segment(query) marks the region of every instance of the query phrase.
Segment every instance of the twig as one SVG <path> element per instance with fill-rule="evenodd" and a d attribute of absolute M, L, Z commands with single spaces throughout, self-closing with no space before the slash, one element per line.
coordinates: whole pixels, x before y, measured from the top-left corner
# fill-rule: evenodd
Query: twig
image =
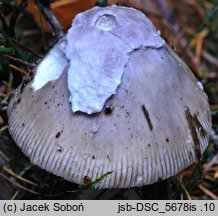
<path fill-rule="evenodd" d="M 13 81 L 14 78 L 12 73 L 9 74 L 8 82 L 6 82 L 7 90 L 7 92 L 11 92 L 12 91 L 12 87 Z"/>
<path fill-rule="evenodd" d="M 6 176 L 4 174 L 0 173 L 0 177 L 1 177 L 5 179 L 11 183 L 12 184 L 21 189 L 33 194 L 38 195 L 39 195 L 39 193 L 30 189 L 27 188 L 15 182 L 14 182 Z M 59 193 L 57 194 L 43 194 L 44 197 L 57 197 L 65 194 L 63 193 Z M 14 194 L 13 198 L 15 196 Z"/>
<path fill-rule="evenodd" d="M 33 68 L 35 67 L 35 64 L 30 63 L 26 61 L 24 61 L 15 57 L 13 57 L 9 55 L 2 55 L 2 56 L 11 60 L 17 63 L 24 65 L 28 67 Z"/>
<path fill-rule="evenodd" d="M 209 178 L 207 177 L 211 175 L 212 175 L 214 171 L 217 171 L 218 166 L 217 168 L 218 163 L 217 161 L 213 167 L 209 167 L 207 171 L 206 175 L 204 175 L 204 179 L 208 179 L 212 180 Z M 213 180 L 214 182 L 214 177 Z"/>
<path fill-rule="evenodd" d="M 42 58 L 42 56 L 40 55 L 35 51 L 26 46 L 15 39 L 12 39 L 14 42 L 22 48 L 28 51 L 34 55 L 39 58 Z"/>
<path fill-rule="evenodd" d="M 15 36 L 15 28 L 16 22 L 21 12 L 23 12 L 23 11 L 28 5 L 28 0 L 22 0 L 20 3 L 15 9 L 12 13 L 10 21 L 9 30 L 9 35 L 14 38 Z"/>
<path fill-rule="evenodd" d="M 193 60 L 199 67 L 201 63 L 202 50 L 204 38 L 200 36 L 198 36 L 197 38 L 196 36 L 195 43 L 195 58 Z"/>
<path fill-rule="evenodd" d="M 9 64 L 9 67 L 17 71 L 23 75 L 27 75 L 29 73 L 24 70 L 12 64 Z"/>
<path fill-rule="evenodd" d="M 39 193 L 30 189 L 27 188 L 15 182 L 14 182 L 6 176 L 4 174 L 0 173 L 0 176 L 8 181 L 12 184 L 18 187 L 19 188 L 24 190 L 30 193 L 38 195 Z"/>
<path fill-rule="evenodd" d="M 8 128 L 7 124 L 6 126 L 4 126 L 0 128 L 0 132 L 2 132 Z"/>
<path fill-rule="evenodd" d="M 180 182 L 180 186 L 186 196 L 188 200 L 192 200 L 192 199 L 189 193 L 186 188 L 182 182 Z"/>
<path fill-rule="evenodd" d="M 211 168 L 210 172 L 206 175 L 204 176 L 205 182 L 208 182 L 210 186 L 210 182 L 211 182 L 216 185 L 217 185 L 217 179 L 214 177 L 215 173 L 216 172 L 218 167 L 215 167 Z"/>
<path fill-rule="evenodd" d="M 42 12 L 42 13 L 52 29 L 52 30 L 57 38 L 58 40 L 63 37 L 64 33 L 63 28 L 58 21 L 51 9 L 49 4 L 44 3 L 44 2 L 39 0 L 38 3 L 39 1 L 39 6 Z"/>
<path fill-rule="evenodd" d="M 19 191 L 16 191 L 14 195 L 12 196 L 11 200 L 15 200 L 17 197 L 19 193 Z"/>
<path fill-rule="evenodd" d="M 18 179 L 24 182 L 33 186 L 37 186 L 35 187 L 39 186 L 35 183 L 29 180 L 18 175 L 11 170 L 10 170 L 4 166 L 2 166 L 2 169 L 9 174 L 17 179 Z"/>
<path fill-rule="evenodd" d="M 77 3 L 78 0 L 61 0 L 63 1 L 58 1 L 54 2 L 51 6 L 52 10 L 54 8 L 59 8 L 57 7 L 63 6 L 68 4 Z"/>
<path fill-rule="evenodd" d="M 201 184 L 200 185 L 199 183 L 198 188 L 211 198 L 214 200 L 218 200 L 218 196 L 217 196 L 212 192 L 205 187 Z"/>
<path fill-rule="evenodd" d="M 216 163 L 218 160 L 218 152 L 212 159 L 209 163 L 206 163 L 203 167 L 203 171 L 206 172 L 215 164 L 216 164 Z"/>
<path fill-rule="evenodd" d="M 211 63 L 214 67 L 218 68 L 218 59 L 214 57 L 209 53 L 205 50 L 203 50 L 202 55 L 202 56 L 207 62 Z"/>
<path fill-rule="evenodd" d="M 185 195 L 188 200 L 192 200 L 192 199 L 188 191 L 182 181 L 182 176 L 177 177 L 177 176 L 174 178 L 180 188 Z"/>
<path fill-rule="evenodd" d="M 7 162 L 10 162 L 10 159 L 1 151 L 0 150 L 0 155 L 3 159 L 4 160 Z M 0 165 L 1 167 L 1 163 Z"/>

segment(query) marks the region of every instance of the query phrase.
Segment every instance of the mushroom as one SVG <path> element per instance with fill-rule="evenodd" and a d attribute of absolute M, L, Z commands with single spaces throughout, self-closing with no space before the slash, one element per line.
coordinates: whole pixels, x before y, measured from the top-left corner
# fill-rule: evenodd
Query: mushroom
<path fill-rule="evenodd" d="M 196 161 L 200 159 L 208 144 L 209 136 L 211 132 L 211 116 L 207 97 L 201 85 L 187 66 L 161 37 L 160 32 L 156 30 L 149 19 L 142 13 L 136 9 L 116 6 L 102 8 L 95 7 L 77 15 L 69 31 L 50 51 L 35 69 L 33 77 L 26 77 L 21 85 L 15 90 L 8 106 L 9 131 L 15 142 L 33 163 L 48 171 L 53 173 L 77 184 L 84 184 L 87 180 L 94 181 L 109 171 L 113 172 L 95 186 L 99 188 L 123 188 L 147 185 L 173 176 Z"/>

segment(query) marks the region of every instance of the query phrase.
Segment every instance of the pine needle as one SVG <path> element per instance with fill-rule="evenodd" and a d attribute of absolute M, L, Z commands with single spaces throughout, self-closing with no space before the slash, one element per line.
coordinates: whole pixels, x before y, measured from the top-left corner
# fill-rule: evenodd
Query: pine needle
<path fill-rule="evenodd" d="M 24 70 L 12 64 L 9 64 L 9 67 L 17 71 L 23 75 L 27 75 L 29 73 Z"/>

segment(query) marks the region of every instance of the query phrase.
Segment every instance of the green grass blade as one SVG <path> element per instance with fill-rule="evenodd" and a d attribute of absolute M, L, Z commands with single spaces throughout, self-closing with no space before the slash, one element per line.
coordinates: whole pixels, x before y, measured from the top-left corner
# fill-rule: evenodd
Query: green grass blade
<path fill-rule="evenodd" d="M 13 52 L 13 48 L 8 48 L 3 45 L 0 45 L 0 54 L 11 54 Z"/>
<path fill-rule="evenodd" d="M 8 41 L 9 45 L 14 48 L 14 50 L 18 53 L 19 57 L 23 60 L 27 60 L 26 59 L 21 50 L 15 45 L 13 41 L 6 33 L 3 29 L 0 29 L 0 34 L 1 32 L 6 41 Z"/>
<path fill-rule="evenodd" d="M 108 176 L 114 172 L 108 172 L 104 174 L 96 180 L 85 186 L 80 189 L 81 190 L 86 190 L 91 188 L 100 183 Z"/>
<path fill-rule="evenodd" d="M 25 166 L 23 170 L 19 173 L 19 177 L 20 175 L 21 177 L 25 175 L 33 166 L 32 164 L 29 164 Z"/>

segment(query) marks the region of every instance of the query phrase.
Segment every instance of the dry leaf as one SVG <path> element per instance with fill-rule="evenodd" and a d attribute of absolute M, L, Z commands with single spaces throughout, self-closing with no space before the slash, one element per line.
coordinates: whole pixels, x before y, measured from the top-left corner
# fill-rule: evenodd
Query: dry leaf
<path fill-rule="evenodd" d="M 75 16 L 77 14 L 80 12 L 84 11 L 94 6 L 95 2 L 94 0 L 56 0 L 55 2 L 51 4 L 51 7 L 57 17 L 57 18 L 61 24 L 64 28 L 66 31 L 71 26 L 72 20 Z M 35 20 L 38 24 L 40 27 L 40 15 L 39 10 L 37 6 L 34 2 L 34 0 L 30 0 L 27 9 L 27 11 L 33 14 Z M 43 27 L 45 31 L 50 31 L 50 28 L 44 18 L 43 20 Z M 18 0 L 17 0 L 17 2 L 21 2 Z"/>
<path fill-rule="evenodd" d="M 56 0 L 55 2 L 51 4 L 51 8 L 66 32 L 70 27 L 72 23 L 73 18 L 79 13 L 95 6 L 97 1 L 98 0 Z M 154 5 L 151 0 L 146 1 L 136 0 L 135 1 L 131 0 L 108 0 L 108 4 L 110 5 L 118 3 L 128 6 L 134 7 L 140 10 L 146 8 L 152 11 L 155 11 Z M 27 9 L 27 11 L 33 14 L 35 20 L 38 24 L 40 27 L 40 17 L 39 10 L 37 6 L 34 2 L 34 0 L 30 0 Z M 50 31 L 50 28 L 44 18 L 43 20 L 43 27 L 45 31 Z M 17 3 L 21 1 L 17 0 Z"/>

